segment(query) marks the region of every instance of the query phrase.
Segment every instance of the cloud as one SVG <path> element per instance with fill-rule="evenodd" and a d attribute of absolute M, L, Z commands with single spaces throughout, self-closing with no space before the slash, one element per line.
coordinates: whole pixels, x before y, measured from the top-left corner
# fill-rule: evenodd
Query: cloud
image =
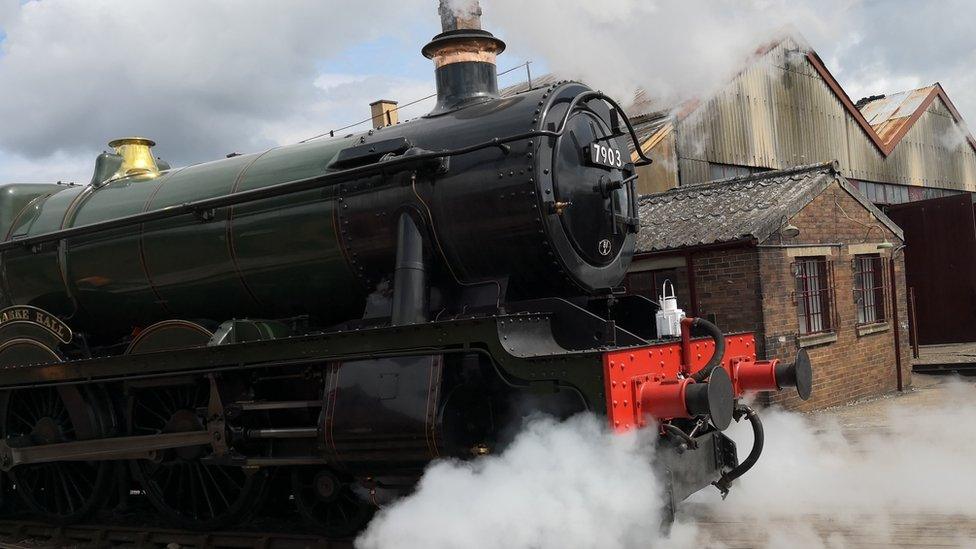
<path fill-rule="evenodd" d="M 0 184 L 7 183 L 53 183 L 58 181 L 80 183 L 88 183 L 91 178 L 94 166 L 94 160 L 96 153 L 102 150 L 95 145 L 91 154 L 71 154 L 60 151 L 54 153 L 43 158 L 29 158 L 19 155 L 0 151 Z"/>
<path fill-rule="evenodd" d="M 327 129 L 329 125 L 368 115 L 369 94 L 360 96 L 358 104 L 330 108 L 328 90 L 316 85 L 322 61 L 342 54 L 346 47 L 384 35 L 405 36 L 397 27 L 376 25 L 375 13 L 392 19 L 408 18 L 420 1 L 377 0 L 369 10 L 348 8 L 346 3 L 305 0 L 235 2 L 228 0 L 205 2 L 178 0 L 163 3 L 140 0 L 126 2 L 47 0 L 25 4 L 3 22 L 5 34 L 0 64 L 0 150 L 25 159 L 49 159 L 56 155 L 96 154 L 110 138 L 126 135 L 148 135 L 159 141 L 159 153 L 179 164 L 201 161 L 233 150 L 248 151 L 270 146 L 304 131 Z M 403 79 L 374 85 L 374 91 L 387 91 L 399 85 L 412 92 L 413 83 Z M 282 132 L 282 121 L 291 122 L 295 132 Z"/>
<path fill-rule="evenodd" d="M 817 45 L 832 51 L 834 62 L 831 69 L 846 87 L 859 89 L 867 83 L 881 79 L 896 81 L 916 81 L 919 87 L 941 82 L 953 102 L 968 121 L 976 118 L 976 74 L 971 70 L 976 61 L 976 33 L 972 32 L 976 18 L 976 3 L 966 0 L 947 0 L 940 2 L 929 2 L 922 0 L 903 0 L 894 4 L 872 0 L 857 3 L 847 14 L 847 26 L 853 28 L 848 38 L 831 45 Z M 891 93 L 903 90 L 896 88 L 875 88 L 871 93 Z"/>
<path fill-rule="evenodd" d="M 438 30 L 435 0 L 378 0 L 367 6 L 332 0 L 232 0 L 155 2 L 148 0 L 48 0 L 40 1 L 0 0 L 0 182 L 30 174 L 31 161 L 46 178 L 54 166 L 65 167 L 61 179 L 88 180 L 94 156 L 110 139 L 131 133 L 151 136 L 160 144 L 156 151 L 177 166 L 291 142 L 366 118 L 370 101 L 383 97 L 405 102 L 428 94 L 433 86 L 429 64 L 416 50 Z M 862 0 L 684 0 L 532 1 L 530 10 L 524 0 L 482 0 L 486 28 L 505 38 L 510 48 L 499 61 L 503 68 L 534 58 L 533 73 L 550 68 L 612 93 L 625 94 L 639 85 L 662 99 L 704 95 L 724 83 L 760 43 L 790 25 L 804 34 L 854 98 L 941 81 L 965 117 L 976 118 L 976 37 L 968 27 L 976 17 L 976 3 L 952 0 L 937 4 L 914 0 L 891 3 Z M 413 117 L 426 111 L 423 104 L 404 114 Z M 508 84 L 522 77 L 514 74 L 505 77 Z"/>

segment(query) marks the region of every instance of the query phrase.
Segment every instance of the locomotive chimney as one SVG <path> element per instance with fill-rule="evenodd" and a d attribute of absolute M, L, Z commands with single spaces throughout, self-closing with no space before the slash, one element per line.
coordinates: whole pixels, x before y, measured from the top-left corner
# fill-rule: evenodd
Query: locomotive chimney
<path fill-rule="evenodd" d="M 437 104 L 430 114 L 436 115 L 458 108 L 474 101 L 498 98 L 496 55 L 505 50 L 505 43 L 481 28 L 481 9 L 478 1 L 440 0 L 439 11 L 443 32 L 434 37 L 422 50 L 424 56 L 434 60 L 437 91 Z"/>
<path fill-rule="evenodd" d="M 122 162 L 116 173 L 117 178 L 136 175 L 158 175 L 160 171 L 150 149 L 157 144 L 152 140 L 140 137 L 128 137 L 110 141 L 109 146 L 115 149 L 115 153 L 121 157 Z"/>

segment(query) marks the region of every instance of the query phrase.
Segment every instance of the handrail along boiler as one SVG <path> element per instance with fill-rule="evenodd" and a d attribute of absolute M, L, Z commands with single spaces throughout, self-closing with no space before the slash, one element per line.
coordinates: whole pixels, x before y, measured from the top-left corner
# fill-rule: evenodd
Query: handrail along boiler
<path fill-rule="evenodd" d="M 622 431 L 654 423 L 661 436 L 656 457 L 674 503 L 711 483 L 723 490 L 756 461 L 762 439 L 740 466 L 734 443 L 720 432 L 742 416 L 759 425 L 754 412 L 736 403 L 743 393 L 794 387 L 809 397 L 810 367 L 805 354 L 793 365 L 757 360 L 752 334 L 727 336 L 702 318 L 681 320 L 679 338 L 658 339 L 652 301 L 617 291 L 634 254 L 637 217 L 634 168 L 623 142 L 637 139 L 622 109 L 608 97 L 577 82 L 562 82 L 500 98 L 494 61 L 505 45 L 470 18 L 447 17 L 444 31 L 422 50 L 436 65 L 438 99 L 432 113 L 407 123 L 174 169 L 152 156 L 150 139 L 120 139 L 98 158 L 90 185 L 5 186 L 0 194 L 0 285 L 4 310 L 0 311 L 0 456 L 5 500 L 16 498 L 47 521 L 79 521 L 137 488 L 163 515 L 184 528 L 213 529 L 239 522 L 258 510 L 261 499 L 291 492 L 299 513 L 329 535 L 345 537 L 364 525 L 376 505 L 410 490 L 428 462 L 439 457 L 472 457 L 501 450 L 529 411 L 565 417 L 587 411 L 606 417 L 610 428 Z"/>

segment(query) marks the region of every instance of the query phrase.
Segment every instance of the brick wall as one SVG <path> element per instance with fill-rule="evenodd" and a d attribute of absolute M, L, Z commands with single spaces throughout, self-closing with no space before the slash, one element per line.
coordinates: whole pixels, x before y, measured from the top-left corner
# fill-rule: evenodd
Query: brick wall
<path fill-rule="evenodd" d="M 807 347 L 814 367 L 814 394 L 809 401 L 803 402 L 790 390 L 766 400 L 792 409 L 809 410 L 838 405 L 896 390 L 894 330 L 889 311 L 889 329 L 866 335 L 858 335 L 856 309 L 854 300 L 852 259 L 856 253 L 877 252 L 890 259 L 893 249 L 878 250 L 870 244 L 886 239 L 897 247 L 902 242 L 878 221 L 859 203 L 834 183 L 789 221 L 800 229 L 799 237 L 781 242 L 776 234 L 758 247 L 750 246 L 721 250 L 702 250 L 691 253 L 699 317 L 714 315 L 716 324 L 725 332 L 751 331 L 756 333 L 758 354 L 761 358 L 774 357 L 786 362 L 794 361 L 801 339 L 796 305 L 794 300 L 795 280 L 791 268 L 796 256 L 809 255 L 812 250 L 783 247 L 782 243 L 829 249 L 834 267 L 835 341 Z M 896 280 L 903 382 L 907 388 L 911 380 L 911 355 L 908 341 L 906 289 L 903 252 L 895 255 Z M 687 268 L 670 269 L 667 274 L 675 284 L 680 306 L 692 314 Z M 659 289 L 649 291 L 655 272 L 631 273 L 627 284 L 631 291 L 656 298 Z"/>
<path fill-rule="evenodd" d="M 889 329 L 866 335 L 858 335 L 852 261 L 857 253 L 877 252 L 884 258 L 892 258 L 892 250 L 863 249 L 865 243 L 881 242 L 885 238 L 897 247 L 901 242 L 894 234 L 882 225 L 862 206 L 835 183 L 789 221 L 800 229 L 800 235 L 787 243 L 808 245 L 837 244 L 841 246 L 828 246 L 834 266 L 835 341 L 807 348 L 814 366 L 814 391 L 812 399 L 804 403 L 791 392 L 775 396 L 772 401 L 793 409 L 808 410 L 844 404 L 856 400 L 879 395 L 896 389 L 896 371 L 894 329 L 888 302 Z M 763 336 L 766 354 L 788 362 L 793 360 L 802 337 L 798 335 L 797 307 L 793 295 L 795 283 L 790 265 L 803 250 L 775 247 L 759 247 L 759 263 L 762 271 L 764 332 Z M 911 383 L 911 355 L 908 341 L 906 287 L 904 276 L 904 254 L 900 251 L 894 256 L 897 293 L 899 332 L 901 347 L 903 384 L 906 388 Z M 780 241 L 775 234 L 764 244 L 774 246 Z"/>
<path fill-rule="evenodd" d="M 707 319 L 712 319 L 724 332 L 759 331 L 762 325 L 761 296 L 761 285 L 758 277 L 759 269 L 758 252 L 753 246 L 722 250 L 700 251 L 689 254 L 695 276 L 696 304 L 692 303 L 687 267 L 681 267 L 628 274 L 625 284 L 629 292 L 647 296 L 656 301 L 661 291 L 661 283 L 666 279 L 671 281 L 674 286 L 679 305 L 689 317 L 695 314 L 697 304 L 697 315 Z"/>

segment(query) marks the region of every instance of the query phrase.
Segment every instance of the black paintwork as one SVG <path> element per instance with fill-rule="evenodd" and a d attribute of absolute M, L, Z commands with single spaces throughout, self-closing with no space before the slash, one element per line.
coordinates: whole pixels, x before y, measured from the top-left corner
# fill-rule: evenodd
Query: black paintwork
<path fill-rule="evenodd" d="M 609 108 L 598 99 L 579 106 L 579 114 L 571 115 L 561 144 L 554 138 L 538 137 L 510 143 L 508 150 L 489 148 L 451 158 L 447 173 L 402 174 L 391 177 L 366 177 L 339 185 L 338 194 L 343 197 L 339 215 L 342 242 L 364 287 L 370 292 L 390 280 L 394 265 L 398 213 L 410 208 L 425 216 L 425 240 L 433 256 L 430 283 L 444 298 L 442 306 L 452 310 L 466 309 L 469 304 L 460 301 L 463 288 L 490 281 L 505 286 L 508 300 L 600 292 L 620 283 L 633 254 L 634 235 L 612 217 L 613 211 L 635 217 L 630 185 L 604 198 L 598 188 L 601 178 L 622 181 L 630 172 L 586 165 L 577 142 L 609 135 Z M 558 129 L 569 102 L 589 89 L 578 83 L 564 83 L 506 98 L 489 100 L 441 114 L 378 130 L 366 143 L 410 142 L 414 147 L 434 152 L 483 142 L 489 136 L 508 136 L 535 130 Z M 575 201 L 562 215 L 553 210 L 556 201 Z M 599 252 L 599 241 L 609 239 L 612 245 L 604 255 Z"/>
<path fill-rule="evenodd" d="M 498 99 L 494 67 L 484 63 L 454 63 L 438 68 L 439 107 L 425 118 L 363 134 L 334 158 L 328 174 L 71 229 L 0 245 L 0 251 L 24 245 L 52 246 L 54 242 L 147 223 L 183 223 L 176 216 L 213 216 L 216 210 L 300 192 L 335 197 L 335 226 L 344 258 L 358 285 L 334 290 L 367 297 L 363 319 L 329 311 L 295 311 L 313 318 L 260 321 L 222 318 L 198 320 L 217 331 L 207 346 L 172 350 L 181 336 L 160 329 L 146 348 L 157 351 L 119 356 L 124 340 L 91 351 L 80 336 L 76 346 L 64 349 L 67 362 L 30 365 L 43 359 L 23 351 L 18 364 L 2 372 L 7 389 L 85 385 L 105 387 L 121 401 L 117 413 L 130 415 L 135 398 L 185 388 L 203 389 L 208 397 L 178 410 L 191 428 L 215 430 L 214 454 L 200 458 L 196 465 L 326 465 L 349 478 L 382 476 L 388 485 L 401 486 L 392 477 L 416 478 L 430 460 L 443 456 L 462 457 L 503 447 L 526 414 L 541 412 L 564 418 L 583 411 L 605 415 L 604 351 L 646 344 L 643 325 L 652 323 L 646 303 L 626 299 L 617 324 L 613 289 L 621 282 L 633 255 L 636 211 L 631 163 L 616 169 L 595 165 L 586 158 L 587 145 L 598 140 L 623 151 L 610 106 L 586 86 L 568 81 Z M 719 434 L 704 432 L 685 456 L 666 444 L 657 455 L 678 500 L 708 484 L 734 461 L 734 445 Z M 703 414 L 725 406 L 723 385 L 701 393 Z M 318 434 L 265 440 L 270 432 Z M 180 517 L 179 497 L 167 503 Z M 186 229 L 201 232 L 208 219 Z"/>

